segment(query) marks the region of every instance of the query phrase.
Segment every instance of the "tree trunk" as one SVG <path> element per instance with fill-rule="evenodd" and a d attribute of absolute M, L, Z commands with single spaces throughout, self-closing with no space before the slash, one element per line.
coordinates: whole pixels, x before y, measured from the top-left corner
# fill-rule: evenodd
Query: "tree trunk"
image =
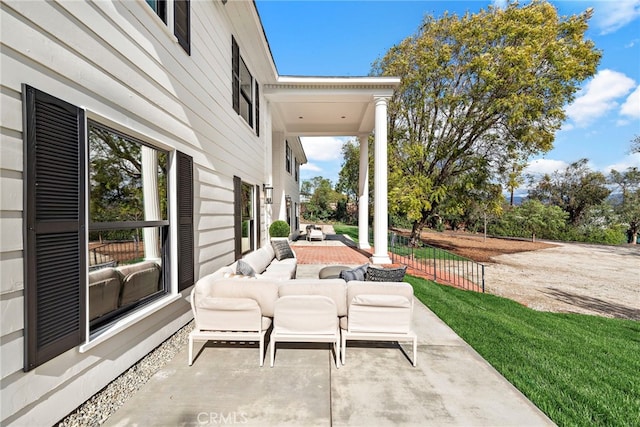
<path fill-rule="evenodd" d="M 422 220 L 414 221 L 409 241 L 409 244 L 414 247 L 417 246 L 420 240 L 421 232 L 424 227 L 425 223 L 426 225 L 426 220 L 424 216 L 423 216 Z"/>

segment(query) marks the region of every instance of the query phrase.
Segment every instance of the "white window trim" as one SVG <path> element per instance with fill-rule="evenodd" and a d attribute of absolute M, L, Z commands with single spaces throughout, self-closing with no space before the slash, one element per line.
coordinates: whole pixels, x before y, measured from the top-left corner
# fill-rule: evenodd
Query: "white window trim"
<path fill-rule="evenodd" d="M 112 325 L 108 327 L 105 331 L 91 338 L 84 344 L 79 347 L 79 352 L 84 353 L 92 349 L 102 343 L 117 335 L 155 313 L 183 298 L 182 294 L 171 294 L 164 297 L 118 320 Z"/>

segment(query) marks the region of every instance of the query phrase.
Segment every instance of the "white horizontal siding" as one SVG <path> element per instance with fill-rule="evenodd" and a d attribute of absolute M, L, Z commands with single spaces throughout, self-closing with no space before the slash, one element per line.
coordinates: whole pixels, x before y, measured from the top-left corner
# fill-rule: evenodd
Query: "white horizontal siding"
<path fill-rule="evenodd" d="M 258 31 L 234 28 L 221 2 L 191 2 L 192 55 L 188 56 L 144 1 L 102 2 L 55 2 L 8 0 L 0 4 L 2 19 L 1 33 L 0 132 L 2 152 L 0 156 L 0 234 L 0 287 L 2 380 L 1 424 L 50 425 L 68 413 L 159 344 L 191 318 L 188 303 L 182 299 L 84 353 L 73 349 L 28 373 L 23 372 L 23 204 L 23 160 L 21 84 L 25 83 L 87 110 L 89 118 L 111 126 L 163 148 L 180 150 L 194 157 L 194 211 L 196 279 L 234 260 L 233 195 L 233 175 L 256 186 L 265 182 L 267 146 L 270 142 L 270 124 L 263 125 L 260 139 L 231 106 L 231 35 L 235 34 L 241 44 L 243 58 L 260 83 L 271 64 L 261 64 L 269 53 L 253 56 L 257 48 L 245 37 Z M 261 119 L 268 120 L 271 116 L 266 102 L 261 102 Z"/>

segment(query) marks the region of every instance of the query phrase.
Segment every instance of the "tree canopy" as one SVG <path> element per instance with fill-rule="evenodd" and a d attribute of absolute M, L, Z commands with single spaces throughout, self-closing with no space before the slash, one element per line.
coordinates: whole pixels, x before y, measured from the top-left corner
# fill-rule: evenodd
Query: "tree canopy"
<path fill-rule="evenodd" d="M 562 18 L 550 3 L 535 0 L 523 6 L 510 2 L 503 10 L 492 6 L 475 14 L 446 14 L 438 19 L 427 15 L 417 32 L 389 50 L 374 66 L 374 74 L 400 76 L 403 81 L 389 103 L 390 128 L 389 133 L 389 206 L 393 213 L 403 213 L 413 222 L 413 238 L 444 203 L 466 205 L 465 197 L 475 197 L 471 189 L 487 187 L 502 166 L 520 158 L 551 149 L 555 134 L 565 118 L 564 106 L 572 100 L 582 81 L 594 75 L 601 55 L 592 42 L 583 38 L 593 11 Z"/>
<path fill-rule="evenodd" d="M 593 171 L 588 167 L 588 159 L 585 158 L 571 164 L 563 172 L 557 171 L 550 175 L 546 174 L 540 179 L 534 187 L 529 190 L 529 198 L 538 200 L 545 204 L 558 206 L 568 213 L 568 219 L 571 225 L 578 225 L 589 208 L 601 204 L 611 193 L 607 186 L 607 179 L 602 173 Z"/>

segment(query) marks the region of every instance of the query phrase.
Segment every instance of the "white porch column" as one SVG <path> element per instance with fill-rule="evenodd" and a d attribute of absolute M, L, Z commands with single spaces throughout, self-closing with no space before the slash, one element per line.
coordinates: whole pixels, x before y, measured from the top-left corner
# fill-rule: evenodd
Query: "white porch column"
<path fill-rule="evenodd" d="M 387 230 L 388 226 L 388 192 L 387 188 L 388 174 L 387 141 L 387 102 L 390 97 L 379 96 L 374 97 L 375 103 L 375 133 L 374 158 L 374 253 L 370 260 L 374 264 L 391 264 L 388 252 Z"/>
<path fill-rule="evenodd" d="M 360 149 L 359 168 L 359 179 L 358 210 L 359 214 L 358 225 L 358 229 L 359 249 L 370 249 L 369 236 L 368 230 L 369 226 L 369 218 L 368 214 L 369 200 L 368 201 L 369 186 L 368 182 L 369 178 L 368 174 L 369 170 L 368 163 L 368 134 L 361 134 L 358 136 Z"/>
<path fill-rule="evenodd" d="M 160 207 L 158 191 L 157 173 L 158 163 L 158 152 L 145 146 L 141 146 L 142 164 L 143 200 L 145 220 L 150 221 L 160 220 Z M 144 240 L 144 244 L 145 260 L 160 260 L 159 245 L 159 233 L 157 228 L 144 228 L 143 232 Z"/>

